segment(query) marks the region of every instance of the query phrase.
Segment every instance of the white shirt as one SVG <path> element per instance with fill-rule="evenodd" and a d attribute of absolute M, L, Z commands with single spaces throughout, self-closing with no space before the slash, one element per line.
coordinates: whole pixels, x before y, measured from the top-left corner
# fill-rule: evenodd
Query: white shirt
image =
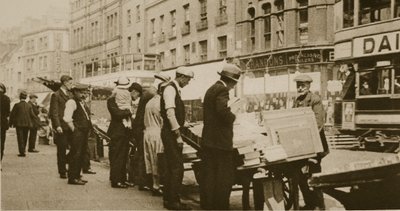
<path fill-rule="evenodd" d="M 64 87 L 60 87 L 61 90 L 64 94 L 68 96 L 67 92 L 68 92 Z"/>
<path fill-rule="evenodd" d="M 69 99 L 66 103 L 66 107 L 65 107 L 63 120 L 68 123 L 72 122 L 73 120 L 72 116 L 73 116 L 74 111 L 77 109 L 77 105 L 74 99 Z M 86 116 L 87 120 L 89 120 L 90 119 L 88 114 L 86 110 L 82 101 L 79 103 L 83 110 Z"/>
<path fill-rule="evenodd" d="M 171 108 L 175 108 L 176 107 L 175 102 L 176 92 L 175 88 L 171 85 L 168 85 L 165 89 L 163 95 L 164 100 L 165 104 L 165 109 Z M 180 87 L 177 81 L 175 80 L 171 81 L 174 83 L 177 88 L 180 96 Z"/>

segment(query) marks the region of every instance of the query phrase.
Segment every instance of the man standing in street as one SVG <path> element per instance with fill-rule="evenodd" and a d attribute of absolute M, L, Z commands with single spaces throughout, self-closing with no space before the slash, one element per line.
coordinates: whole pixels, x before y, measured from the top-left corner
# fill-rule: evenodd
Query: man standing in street
<path fill-rule="evenodd" d="M 9 125 L 8 118 L 10 115 L 10 98 L 5 94 L 6 92 L 6 88 L 3 83 L 0 83 L 0 119 L 1 123 L 0 127 L 1 135 L 1 160 L 2 160 L 4 152 L 5 143 L 6 137 L 6 132 L 9 128 Z"/>
<path fill-rule="evenodd" d="M 34 153 L 38 153 L 39 151 L 35 149 L 35 145 L 37 136 L 37 132 L 38 128 L 36 127 L 31 127 L 29 130 L 29 137 L 28 152 Z M 32 94 L 29 96 L 29 100 L 30 99 L 28 103 L 32 108 L 34 114 L 38 119 L 39 111 L 39 106 L 38 106 L 36 101 L 38 97 L 34 94 Z"/>
<path fill-rule="evenodd" d="M 132 131 L 123 124 L 123 119 L 131 118 L 132 114 L 129 109 L 123 110 L 119 109 L 114 95 L 107 100 L 107 108 L 110 113 L 111 117 L 111 121 L 108 129 L 107 134 L 110 138 L 109 150 L 110 170 L 110 174 L 111 186 L 114 188 L 127 188 L 126 182 L 127 178 L 127 162 L 129 147 L 129 142 L 132 137 Z M 142 92 L 142 87 L 137 83 L 133 83 L 128 89 L 130 91 L 132 100 L 137 100 L 140 96 Z"/>
<path fill-rule="evenodd" d="M 176 72 L 176 78 L 166 85 L 162 92 L 160 103 L 160 110 L 163 121 L 163 126 L 161 132 L 161 136 L 164 147 L 166 163 L 165 181 L 163 198 L 164 202 L 164 207 L 171 210 L 189 210 L 190 208 L 185 204 L 181 202 L 179 194 L 181 188 L 184 170 L 183 163 L 183 157 L 182 153 L 183 147 L 183 141 L 180 132 L 180 128 L 184 126 L 185 118 L 185 107 L 181 97 L 180 89 L 186 86 L 194 76 L 194 73 L 185 67 L 179 67 Z"/>
<path fill-rule="evenodd" d="M 78 84 L 71 89 L 74 97 L 66 102 L 63 120 L 66 122 L 69 128 L 72 133 L 72 139 L 70 145 L 71 146 L 69 156 L 68 180 L 68 184 L 79 185 L 84 185 L 87 181 L 80 178 L 80 175 L 84 161 L 84 157 L 87 152 L 87 144 L 89 132 L 92 127 L 90 117 L 90 113 L 89 109 L 84 102 L 86 95 L 85 93 L 89 86 Z"/>
<path fill-rule="evenodd" d="M 69 91 L 72 87 L 72 77 L 67 75 L 63 75 L 60 79 L 61 83 L 60 89 L 52 94 L 51 98 L 49 115 L 52 123 L 53 129 L 57 130 L 54 136 L 54 141 L 57 147 L 57 159 L 58 171 L 60 178 L 65 179 L 67 178 L 67 170 L 66 166 L 67 162 L 67 156 L 66 152 L 69 144 L 69 140 L 71 140 L 71 131 L 66 123 L 63 119 L 64 115 L 65 105 L 68 99 L 72 98 L 70 91 Z"/>
<path fill-rule="evenodd" d="M 319 130 L 324 152 L 317 155 L 317 157 L 308 160 L 308 164 L 304 169 L 309 170 L 300 172 L 300 177 L 299 186 L 304 198 L 305 206 L 300 209 L 308 210 L 321 209 L 325 209 L 325 206 L 322 191 L 318 189 L 310 190 L 307 182 L 312 173 L 316 173 L 321 172 L 321 162 L 322 158 L 328 154 L 329 150 L 323 128 L 324 124 L 324 120 L 325 114 L 321 100 L 320 96 L 313 94 L 310 90 L 312 80 L 313 81 L 311 77 L 305 74 L 297 76 L 294 80 L 296 84 L 298 95 L 294 103 L 294 108 L 301 107 L 311 107 L 315 115 L 317 124 Z"/>
<path fill-rule="evenodd" d="M 19 152 L 18 156 L 21 157 L 26 157 L 25 152 L 26 146 L 28 139 L 28 133 L 31 127 L 39 127 L 40 123 L 40 120 L 35 118 L 32 107 L 25 101 L 27 97 L 27 93 L 26 91 L 22 91 L 19 96 L 20 100 L 21 101 L 16 104 L 15 104 L 11 112 L 10 119 L 10 126 L 14 126 L 16 129 L 18 145 Z"/>
<path fill-rule="evenodd" d="M 221 75 L 220 79 L 208 89 L 205 95 L 203 104 L 204 112 L 204 127 L 202 133 L 202 140 L 201 145 L 202 149 L 203 175 L 200 187 L 200 197 L 202 209 L 211 210 L 229 210 L 229 200 L 232 187 L 234 183 L 235 166 L 234 163 L 233 136 L 233 126 L 236 116 L 228 106 L 229 96 L 229 91 L 235 87 L 241 74 L 241 70 L 236 65 L 230 64 L 225 64 L 222 70 L 219 74 Z"/>

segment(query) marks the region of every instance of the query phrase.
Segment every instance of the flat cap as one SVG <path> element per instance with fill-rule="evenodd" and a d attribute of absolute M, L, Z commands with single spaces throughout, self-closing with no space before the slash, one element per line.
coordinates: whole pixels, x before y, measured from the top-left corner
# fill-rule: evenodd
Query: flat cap
<path fill-rule="evenodd" d="M 72 80 L 72 77 L 68 75 L 62 75 L 60 78 L 61 83 L 64 83 L 66 81 Z"/>
<path fill-rule="evenodd" d="M 27 92 L 23 90 L 24 91 L 21 91 L 19 95 L 20 97 L 21 99 L 21 97 L 25 99 L 28 95 L 28 93 Z"/>
<path fill-rule="evenodd" d="M 154 75 L 154 77 L 164 82 L 167 81 L 168 81 L 172 78 L 169 76 L 161 73 L 157 73 L 159 74 Z"/>
<path fill-rule="evenodd" d="M 73 87 L 71 89 L 72 91 L 77 90 L 88 90 L 89 88 L 89 86 L 85 84 L 81 84 L 80 83 L 73 85 Z"/>
<path fill-rule="evenodd" d="M 35 98 L 37 99 L 39 97 L 35 94 L 30 94 L 29 97 L 30 99 Z"/>
<path fill-rule="evenodd" d="M 187 67 L 181 66 L 182 67 L 178 67 L 176 71 L 177 74 L 179 74 L 192 78 L 194 77 L 194 75 L 193 71 L 189 70 Z"/>
<path fill-rule="evenodd" d="M 311 77 L 309 75 L 305 74 L 301 74 L 301 75 L 296 76 L 294 80 L 296 82 L 311 82 L 313 81 Z"/>
<path fill-rule="evenodd" d="M 241 73 L 241 71 L 239 67 L 233 64 L 232 64 L 227 63 L 223 65 L 222 70 L 222 71 L 217 73 L 220 75 L 229 78 L 237 82 L 240 77 Z"/>

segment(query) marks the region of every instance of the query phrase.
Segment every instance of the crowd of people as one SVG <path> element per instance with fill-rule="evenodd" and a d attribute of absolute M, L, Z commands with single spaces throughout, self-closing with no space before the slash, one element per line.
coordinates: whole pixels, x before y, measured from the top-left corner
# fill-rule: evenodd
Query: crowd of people
<path fill-rule="evenodd" d="M 155 86 L 145 89 L 139 83 L 132 83 L 127 77 L 121 77 L 115 82 L 116 86 L 111 96 L 107 100 L 107 106 L 111 119 L 107 132 L 110 139 L 109 148 L 110 173 L 109 177 L 112 188 L 127 188 L 131 186 L 138 186 L 140 190 L 150 190 L 156 196 L 162 196 L 164 207 L 171 210 L 190 210 L 189 206 L 183 203 L 180 198 L 180 191 L 184 172 L 182 151 L 184 142 L 181 133 L 182 128 L 187 127 L 185 119 L 185 108 L 181 95 L 181 90 L 195 77 L 193 72 L 185 67 L 179 67 L 176 71 L 176 75 L 174 79 L 161 73 L 156 75 Z M 235 87 L 241 75 L 241 71 L 235 64 L 225 64 L 219 73 L 220 79 L 208 89 L 205 95 L 203 105 L 204 128 L 202 132 L 201 151 L 200 157 L 202 161 L 202 165 L 200 181 L 200 204 L 202 209 L 211 210 L 228 210 L 231 190 L 234 183 L 235 168 L 233 142 L 233 125 L 236 118 L 235 112 L 228 106 L 229 96 L 229 91 Z M 73 83 L 73 78 L 64 74 L 60 79 L 61 85 L 60 89 L 52 94 L 50 104 L 49 115 L 54 133 L 54 141 L 57 147 L 57 159 L 59 178 L 68 179 L 66 184 L 77 185 L 85 185 L 88 181 L 82 178 L 81 173 L 96 174 L 90 168 L 90 164 L 88 156 L 88 139 L 92 129 L 91 112 L 85 100 L 88 96 L 88 85 Z M 25 156 L 25 149 L 29 133 L 36 138 L 36 129 L 42 124 L 35 103 L 36 95 L 30 95 L 30 102 L 26 103 L 27 92 L 21 92 L 20 97 L 21 101 L 15 105 L 10 114 L 9 102 L 4 85 L 0 83 L 1 97 L 1 143 L 2 157 L 4 148 L 5 132 L 8 128 L 7 119 L 10 115 L 10 127 L 16 127 L 19 150 L 19 156 Z M 302 75 L 296 79 L 299 96 L 294 103 L 295 107 L 311 106 L 316 115 L 318 126 L 322 129 L 324 112 L 319 96 L 312 94 L 309 90 L 312 78 Z M 301 189 L 305 198 L 307 208 L 323 207 L 321 200 L 322 194 L 308 189 L 307 180 L 309 173 L 319 172 L 322 155 L 313 160 L 313 169 L 307 172 L 301 181 Z M 34 142 L 29 138 L 29 152 L 37 152 Z M 137 110 L 132 109 L 132 101 L 139 99 Z"/>

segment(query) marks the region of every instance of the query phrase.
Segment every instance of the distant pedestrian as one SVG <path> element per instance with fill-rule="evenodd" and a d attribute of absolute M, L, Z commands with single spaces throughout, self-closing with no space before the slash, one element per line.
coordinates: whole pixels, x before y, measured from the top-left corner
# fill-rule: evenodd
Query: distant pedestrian
<path fill-rule="evenodd" d="M 90 148 L 94 145 L 92 144 L 93 138 L 93 131 L 92 128 L 89 132 L 87 144 L 86 148 L 86 152 L 83 157 L 84 157 L 83 160 L 82 173 L 85 174 L 96 174 L 96 172 L 91 169 L 91 163 L 90 161 L 92 148 Z M 90 108 L 90 106 L 88 105 L 90 102 L 90 98 L 89 100 L 90 94 L 89 90 L 84 90 L 84 100 L 82 100 L 83 104 L 88 108 Z M 89 146 L 89 142 L 90 140 L 91 144 Z M 89 113 L 89 116 L 91 116 L 91 113 Z"/>
<path fill-rule="evenodd" d="M 50 124 L 48 116 L 48 111 L 44 107 L 40 108 L 39 118 L 40 120 L 41 126 L 38 131 L 39 141 L 39 143 L 49 145 L 50 139 L 51 135 L 52 136 Z"/>
<path fill-rule="evenodd" d="M 0 115 L 1 123 L 0 127 L 1 133 L 1 160 L 2 160 L 4 152 L 5 143 L 6 137 L 6 132 L 9 128 L 9 123 L 8 118 L 10 115 L 10 98 L 5 94 L 6 92 L 6 88 L 3 83 L 0 83 Z"/>
<path fill-rule="evenodd" d="M 183 148 L 183 142 L 180 131 L 181 127 L 183 127 L 185 122 L 185 107 L 181 95 L 180 90 L 187 85 L 194 76 L 193 72 L 185 67 L 179 67 L 177 70 L 175 79 L 169 82 L 162 91 L 160 103 L 160 110 L 163 121 L 163 126 L 161 131 L 161 135 L 165 153 L 166 167 L 163 198 L 164 202 L 164 207 L 171 210 L 190 210 L 189 206 L 181 202 L 180 193 L 184 171 L 183 164 L 183 156 L 182 152 Z"/>
<path fill-rule="evenodd" d="M 73 97 L 70 91 L 73 85 L 72 81 L 72 77 L 67 75 L 63 75 L 60 79 L 61 83 L 60 89 L 53 93 L 51 97 L 50 106 L 49 116 L 51 120 L 53 128 L 56 131 L 54 135 L 54 141 L 57 147 L 57 161 L 58 171 L 60 178 L 65 179 L 67 178 L 67 171 L 66 167 L 67 161 L 67 150 L 69 146 L 69 142 L 72 138 L 72 133 L 69 128 L 66 122 L 63 120 L 66 101 Z"/>
<path fill-rule="evenodd" d="M 31 127 L 29 130 L 29 137 L 28 152 L 34 153 L 38 153 L 39 151 L 35 149 L 38 128 L 36 127 Z M 37 119 L 38 117 L 39 119 L 39 106 L 38 106 L 36 101 L 38 97 L 37 95 L 33 94 L 32 93 L 29 97 L 29 99 L 30 99 L 28 103 L 32 108 L 33 112 Z M 39 120 L 40 122 L 40 119 Z"/>
<path fill-rule="evenodd" d="M 129 140 L 131 139 L 132 133 L 131 129 L 125 127 L 122 121 L 126 118 L 131 118 L 132 114 L 130 110 L 128 109 L 123 110 L 119 109 L 115 99 L 115 96 L 111 96 L 107 101 L 107 107 L 109 111 L 111 116 L 111 120 L 110 124 L 108 128 L 107 134 L 110 138 L 109 150 L 110 170 L 110 174 L 111 186 L 114 188 L 127 188 L 126 182 L 127 180 L 127 163 L 129 147 Z M 142 87 L 137 83 L 133 83 L 128 90 L 130 91 L 132 100 L 135 100 L 139 98 L 142 92 Z"/>
<path fill-rule="evenodd" d="M 158 154 L 164 151 L 162 142 L 161 137 L 161 130 L 163 122 L 160 112 L 160 100 L 161 98 L 159 94 L 155 94 L 154 97 L 149 100 L 145 107 L 144 120 L 145 129 L 144 132 L 144 155 L 146 167 L 146 173 L 152 175 L 152 189 L 153 195 L 162 195 L 162 191 L 160 188 L 160 173 L 158 168 L 159 164 Z M 158 84 L 158 90 L 160 90 L 164 82 L 170 80 L 169 76 L 157 75 L 155 77 L 162 81 Z M 150 89 L 154 89 L 154 93 L 156 91 L 154 87 Z"/>
<path fill-rule="evenodd" d="M 39 127 L 40 121 L 34 113 L 32 107 L 25 101 L 27 97 L 27 91 L 22 91 L 19 96 L 20 102 L 16 103 L 13 108 L 11 112 L 10 119 L 10 125 L 16 128 L 17 137 L 19 153 L 18 156 L 21 157 L 25 157 L 26 146 L 28 139 L 28 133 L 31 128 L 35 127 Z"/>
<path fill-rule="evenodd" d="M 203 172 L 204 176 L 200 186 L 200 199 L 202 209 L 211 210 L 228 210 L 230 204 L 229 200 L 234 179 L 235 169 L 233 143 L 233 124 L 236 118 L 234 113 L 228 105 L 229 97 L 229 91 L 235 87 L 240 77 L 241 73 L 240 69 L 236 65 L 230 64 L 225 64 L 222 70 L 219 74 L 221 75 L 220 79 L 208 89 L 205 95 L 203 104 L 204 110 L 204 127 L 202 133 L 202 139 L 201 143 L 202 149 Z"/>
<path fill-rule="evenodd" d="M 86 96 L 85 92 L 88 88 L 88 86 L 80 84 L 76 84 L 71 90 L 73 94 L 73 98 L 68 100 L 65 107 L 64 115 L 63 120 L 67 123 L 69 127 L 72 132 L 72 139 L 70 145 L 71 145 L 69 155 L 68 182 L 68 184 L 79 185 L 83 185 L 88 181 L 81 179 L 80 175 L 83 165 L 84 157 L 87 152 L 87 144 L 89 132 L 91 130 L 92 126 L 90 118 L 90 111 L 84 102 Z"/>

